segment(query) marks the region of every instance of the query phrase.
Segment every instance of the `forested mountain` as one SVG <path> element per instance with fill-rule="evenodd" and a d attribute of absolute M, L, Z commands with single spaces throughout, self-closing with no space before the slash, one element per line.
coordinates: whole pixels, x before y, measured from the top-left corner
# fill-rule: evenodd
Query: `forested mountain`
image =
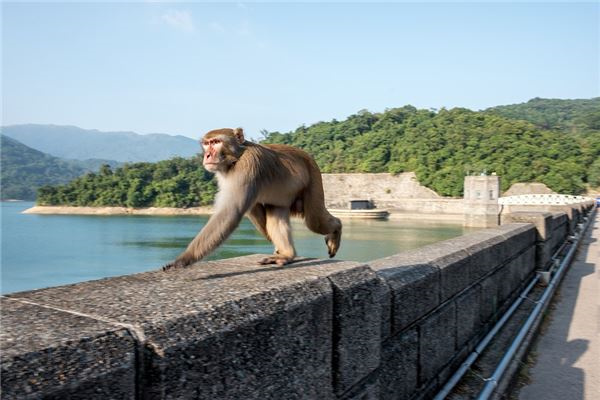
<path fill-rule="evenodd" d="M 216 186 L 211 175 L 201 167 L 202 160 L 197 156 L 190 159 L 177 158 L 153 163 L 141 163 L 127 164 L 114 170 L 107 166 L 102 167 L 98 173 L 90 173 L 76 179 L 66 185 L 56 186 L 46 186 L 39 189 L 37 203 L 41 205 L 107 206 L 140 207 L 181 207 L 181 208 L 211 204 L 216 192 Z"/>
<path fill-rule="evenodd" d="M 69 161 L 60 159 L 30 148 L 19 142 L 0 134 L 1 188 L 0 194 L 1 199 L 10 199 L 31 200 L 35 199 L 37 188 L 44 185 L 53 184 L 64 184 L 89 171 L 99 169 L 102 164 L 112 163 L 106 160 Z"/>
<path fill-rule="evenodd" d="M 131 132 L 102 132 L 95 130 L 87 130 L 72 126 L 43 125 L 29 124 L 1 127 L 1 133 L 19 141 L 32 148 L 60 158 L 84 160 L 92 158 L 115 160 L 121 162 L 159 161 L 177 156 L 190 157 L 199 152 L 199 145 L 197 141 L 183 136 L 174 136 L 163 134 L 154 134 L 142 135 Z"/>
<path fill-rule="evenodd" d="M 528 121 L 504 117 L 490 111 L 478 112 L 460 108 L 438 111 L 418 110 L 410 105 L 380 113 L 360 112 L 342 121 L 321 122 L 286 133 L 272 132 L 265 135 L 266 142 L 291 144 L 305 149 L 313 155 L 324 172 L 393 172 L 414 171 L 421 183 L 443 195 L 462 196 L 464 175 L 468 173 L 494 172 L 501 176 L 502 189 L 506 190 L 512 183 L 536 181 L 544 183 L 559 193 L 582 193 L 588 183 L 592 186 L 600 186 L 600 177 L 597 172 L 600 155 L 600 131 L 584 128 L 577 136 L 561 129 L 550 130 L 541 128 Z M 565 126 L 569 126 L 577 121 L 590 119 L 597 110 L 586 103 L 584 108 L 573 111 L 559 120 Z"/>
<path fill-rule="evenodd" d="M 301 147 L 313 155 L 323 172 L 393 172 L 414 171 L 421 183 L 443 195 L 462 196 L 464 176 L 469 173 L 494 172 L 501 176 L 503 191 L 516 182 L 542 182 L 558 193 L 582 193 L 588 185 L 600 187 L 600 133 L 591 122 L 597 110 L 586 101 L 575 101 L 552 129 L 544 128 L 524 119 L 518 106 L 528 109 L 527 103 L 510 107 L 515 116 L 508 119 L 495 109 L 477 112 L 460 108 L 439 111 L 419 110 L 412 106 L 390 109 L 380 113 L 361 111 L 342 121 L 319 122 L 310 126 L 302 126 L 292 132 L 264 132 L 264 143 L 282 143 Z M 58 187 L 45 187 L 39 191 L 38 204 L 113 205 L 136 207 L 154 206 L 185 207 L 210 204 L 215 192 L 215 185 L 211 175 L 204 171 L 199 158 L 187 159 L 178 158 L 157 163 L 142 163 L 127 165 L 113 171 L 107 167 L 97 174 L 90 174 Z M 545 115 L 544 109 L 538 109 L 538 115 Z M 532 102 L 544 102 L 541 98 Z"/>

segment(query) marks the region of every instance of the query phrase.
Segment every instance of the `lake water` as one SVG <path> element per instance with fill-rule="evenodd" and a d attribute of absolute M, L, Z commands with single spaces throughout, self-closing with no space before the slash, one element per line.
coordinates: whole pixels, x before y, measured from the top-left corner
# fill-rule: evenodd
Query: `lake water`
<path fill-rule="evenodd" d="M 112 276 L 116 276 L 157 269 L 178 255 L 206 222 L 207 217 L 189 216 L 89 216 L 39 215 L 20 214 L 35 204 L 27 202 L 1 202 L 1 280 L 0 287 L 3 294 Z M 353 221 L 345 220 L 342 245 L 336 259 L 366 261 L 391 255 L 404 250 L 415 248 L 463 234 L 465 230 L 462 226 L 456 225 L 391 221 Z M 227 258 L 256 253 L 272 253 L 273 246 L 259 234 L 248 220 L 244 219 L 231 238 L 207 259 Z M 299 256 L 328 258 L 323 237 L 307 230 L 299 219 L 293 225 L 296 248 Z"/>

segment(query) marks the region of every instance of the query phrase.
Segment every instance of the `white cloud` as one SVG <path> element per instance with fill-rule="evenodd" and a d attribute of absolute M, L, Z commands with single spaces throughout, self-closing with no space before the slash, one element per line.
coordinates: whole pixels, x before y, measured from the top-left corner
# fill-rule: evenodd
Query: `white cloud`
<path fill-rule="evenodd" d="M 173 10 L 169 10 L 161 16 L 161 20 L 168 25 L 176 29 L 181 30 L 187 32 L 195 32 L 195 26 L 191 15 L 189 11 Z"/>

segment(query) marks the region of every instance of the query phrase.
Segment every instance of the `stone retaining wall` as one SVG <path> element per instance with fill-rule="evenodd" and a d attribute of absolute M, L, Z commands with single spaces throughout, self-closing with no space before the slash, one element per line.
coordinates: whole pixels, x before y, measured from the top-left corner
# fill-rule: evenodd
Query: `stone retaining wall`
<path fill-rule="evenodd" d="M 386 209 L 392 213 L 392 218 L 411 218 L 455 222 L 462 223 L 464 212 L 464 199 L 458 198 L 442 197 L 432 190 L 421 185 L 412 171 L 395 175 L 387 173 L 367 174 L 354 173 L 340 174 L 322 174 L 325 196 L 325 202 L 328 208 L 335 209 L 349 209 L 350 200 L 364 199 L 373 201 L 376 208 Z"/>
<path fill-rule="evenodd" d="M 388 399 L 429 398 L 460 364 L 532 276 L 547 248 L 556 248 L 566 237 L 570 223 L 566 214 L 538 214 L 514 216 L 518 221 L 364 264 L 344 261 L 306 259 L 285 268 L 255 265 L 260 255 L 199 263 L 190 269 L 168 272 L 156 271 L 2 296 L 1 369 L 2 399 L 72 398 L 93 399 Z M 582 215 L 573 211 L 571 219 Z"/>
<path fill-rule="evenodd" d="M 401 203 L 406 199 L 443 199 L 436 192 L 421 185 L 412 171 L 395 175 L 387 173 L 364 174 L 358 173 L 326 174 L 322 175 L 326 203 L 329 208 L 348 208 L 350 200 L 360 199 L 373 200 L 378 208 L 385 208 L 392 204 Z"/>

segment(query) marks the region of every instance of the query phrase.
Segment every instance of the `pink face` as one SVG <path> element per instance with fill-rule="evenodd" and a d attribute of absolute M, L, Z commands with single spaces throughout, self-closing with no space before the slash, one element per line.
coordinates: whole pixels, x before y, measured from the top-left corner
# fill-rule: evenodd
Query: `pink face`
<path fill-rule="evenodd" d="M 217 137 L 213 138 L 203 139 L 202 146 L 204 150 L 203 165 L 206 170 L 213 172 L 217 170 L 221 160 L 220 154 L 221 154 L 223 143 L 221 139 Z"/>

